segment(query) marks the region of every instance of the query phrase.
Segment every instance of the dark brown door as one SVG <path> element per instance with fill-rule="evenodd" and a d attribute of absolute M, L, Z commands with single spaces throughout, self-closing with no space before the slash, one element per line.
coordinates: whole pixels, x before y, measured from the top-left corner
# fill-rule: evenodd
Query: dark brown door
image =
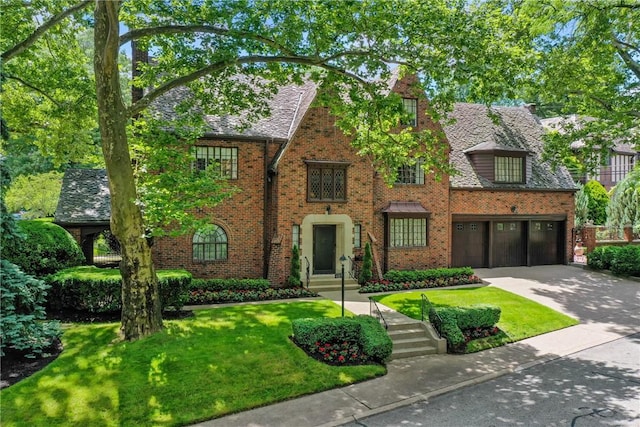
<path fill-rule="evenodd" d="M 336 229 L 335 225 L 315 225 L 313 228 L 313 274 L 335 274 L 335 255 Z"/>
<path fill-rule="evenodd" d="M 531 221 L 530 226 L 529 240 L 530 254 L 530 261 L 531 265 L 540 265 L 557 264 L 561 262 L 559 255 L 562 252 L 559 250 L 562 222 L 550 221 Z"/>
<path fill-rule="evenodd" d="M 457 267 L 468 266 L 476 268 L 487 267 L 487 222 L 453 222 L 452 255 L 452 265 Z"/>
<path fill-rule="evenodd" d="M 526 245 L 526 222 L 516 221 L 501 221 L 493 223 L 492 258 L 492 267 L 521 266 L 526 264 L 526 255 L 525 251 Z"/>

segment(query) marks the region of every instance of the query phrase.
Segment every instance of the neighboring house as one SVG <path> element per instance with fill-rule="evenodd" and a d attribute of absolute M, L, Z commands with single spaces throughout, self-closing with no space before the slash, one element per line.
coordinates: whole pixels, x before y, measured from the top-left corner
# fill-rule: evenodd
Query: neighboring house
<path fill-rule="evenodd" d="M 637 151 L 631 144 L 625 143 L 616 143 L 611 149 L 607 157 L 597 171 L 577 176 L 577 180 L 583 184 L 590 180 L 598 180 L 608 191 L 619 182 L 622 181 L 640 160 L 640 151 Z M 545 129 L 552 131 L 557 131 L 562 132 L 563 127 L 568 126 L 580 126 L 577 116 L 572 115 L 566 118 L 560 117 L 549 118 L 540 120 Z M 571 144 L 572 150 L 578 151 L 584 148 L 584 141 L 576 141 Z"/>
<path fill-rule="evenodd" d="M 284 283 L 288 274 L 293 244 L 300 248 L 303 274 L 308 266 L 311 283 L 336 277 L 341 271 L 341 256 L 353 259 L 360 257 L 367 242 L 371 243 L 374 254 L 374 268 L 378 274 L 391 269 L 422 269 L 455 265 L 482 267 L 566 263 L 571 253 L 571 234 L 573 215 L 573 185 L 566 169 L 554 172 L 540 161 L 542 127 L 524 108 L 496 109 L 502 123 L 493 126 L 484 107 L 464 104 L 458 105 L 454 114 L 459 121 L 445 130 L 451 146 L 451 161 L 463 174 L 438 181 L 415 166 L 401 168 L 397 184 L 389 188 L 373 168 L 369 159 L 357 155 L 350 143 L 351 139 L 339 130 L 327 108 L 315 106 L 316 86 L 310 84 L 284 87 L 271 103 L 272 116 L 261 120 L 242 132 L 235 130 L 233 118 L 206 117 L 210 129 L 195 147 L 196 165 L 201 168 L 214 159 L 241 191 L 219 205 L 197 213 L 211 220 L 212 228 L 180 237 L 155 239 L 153 250 L 154 261 L 159 268 L 185 268 L 198 277 L 265 277 L 275 284 Z M 415 129 L 442 129 L 426 118 L 427 100 L 414 91 L 415 78 L 410 76 L 399 81 L 395 73 L 389 88 L 403 96 L 406 110 L 414 112 Z M 62 189 L 61 207 L 74 189 L 70 178 Z"/>

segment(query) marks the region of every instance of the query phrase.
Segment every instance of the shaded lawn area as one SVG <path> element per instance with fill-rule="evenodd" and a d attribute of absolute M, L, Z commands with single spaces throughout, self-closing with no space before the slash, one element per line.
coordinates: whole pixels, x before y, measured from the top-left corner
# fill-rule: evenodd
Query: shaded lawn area
<path fill-rule="evenodd" d="M 112 426 L 183 425 L 353 383 L 385 374 L 386 368 L 379 365 L 330 367 L 309 357 L 289 340 L 292 319 L 304 317 L 340 317 L 340 307 L 327 299 L 318 301 L 236 306 L 196 311 L 194 319 L 165 321 L 165 330 L 148 338 L 133 343 L 117 341 L 118 324 L 73 324 L 66 329 L 62 339 L 65 350 L 57 359 L 40 372 L 0 392 L 2 426 Z"/>
<path fill-rule="evenodd" d="M 490 337 L 474 340 L 468 343 L 466 352 L 469 353 L 491 348 L 578 324 L 577 320 L 531 300 L 504 290 L 490 286 L 485 287 L 439 290 L 429 290 L 376 296 L 375 299 L 385 305 L 415 319 L 421 319 L 421 294 L 425 294 L 431 303 L 435 306 L 468 306 L 478 304 L 491 304 L 501 307 L 501 317 L 497 325 L 503 333 Z"/>

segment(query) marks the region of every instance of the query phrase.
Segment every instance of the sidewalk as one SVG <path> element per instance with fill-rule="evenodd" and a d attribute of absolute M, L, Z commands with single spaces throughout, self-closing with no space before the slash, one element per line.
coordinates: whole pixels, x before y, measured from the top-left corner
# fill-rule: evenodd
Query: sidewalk
<path fill-rule="evenodd" d="M 540 302 L 564 313 L 580 319 L 582 324 L 490 350 L 467 355 L 432 355 L 392 361 L 388 364 L 388 373 L 383 377 L 231 415 L 197 424 L 202 427 L 259 426 L 336 426 L 449 392 L 464 387 L 489 380 L 508 373 L 521 370 L 638 332 L 640 328 L 640 304 L 638 300 L 639 283 L 567 266 L 546 266 L 480 270 L 475 273 L 491 284 Z M 369 314 L 368 297 L 349 290 L 345 295 L 345 309 L 360 314 Z M 340 292 L 322 295 L 341 303 Z"/>

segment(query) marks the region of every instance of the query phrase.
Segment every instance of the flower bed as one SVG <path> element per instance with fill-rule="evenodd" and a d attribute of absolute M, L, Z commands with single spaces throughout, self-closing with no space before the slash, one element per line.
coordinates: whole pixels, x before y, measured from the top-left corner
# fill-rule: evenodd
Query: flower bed
<path fill-rule="evenodd" d="M 307 354 L 316 359 L 330 365 L 357 365 L 365 363 L 369 360 L 369 357 L 365 354 L 357 343 L 349 342 L 344 341 L 340 343 L 330 343 L 316 342 L 313 348 L 307 350 Z"/>
<path fill-rule="evenodd" d="M 368 282 L 360 288 L 359 293 L 387 292 L 430 288 L 448 287 L 453 286 L 482 283 L 481 279 L 475 275 L 471 274 L 469 275 L 459 275 L 451 277 L 443 277 L 425 280 L 401 282 L 394 282 L 385 279 L 381 280 L 376 280 Z"/>
<path fill-rule="evenodd" d="M 271 288 L 260 290 L 253 289 L 243 290 L 232 290 L 228 289 L 215 291 L 199 289 L 191 289 L 187 304 L 195 305 L 204 304 L 213 304 L 243 302 L 260 301 L 297 298 L 312 297 L 318 297 L 317 293 L 301 287 L 295 288 Z"/>

